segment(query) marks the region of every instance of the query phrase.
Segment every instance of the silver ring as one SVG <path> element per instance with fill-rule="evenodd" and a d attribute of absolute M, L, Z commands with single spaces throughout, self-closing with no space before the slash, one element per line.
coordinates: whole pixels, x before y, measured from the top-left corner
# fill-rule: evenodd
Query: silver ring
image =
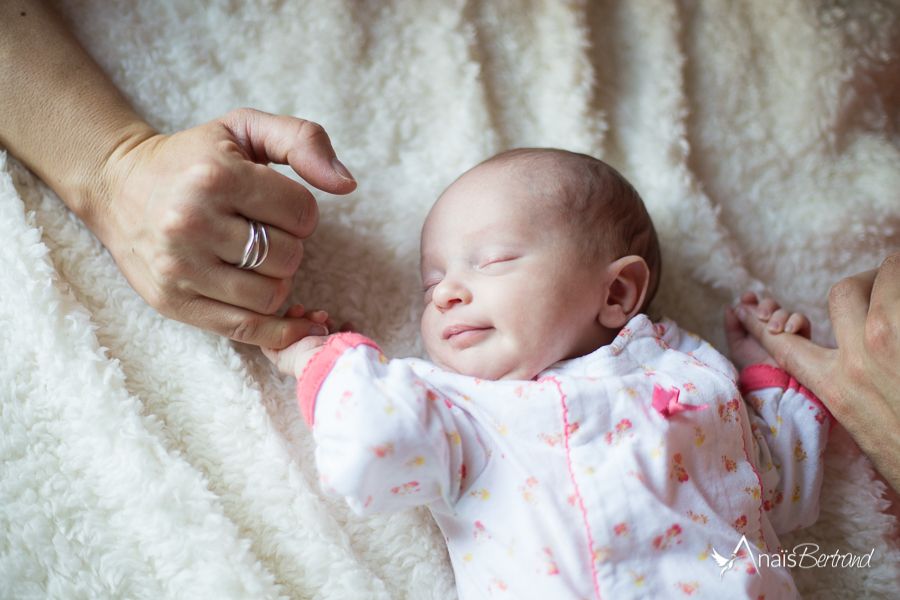
<path fill-rule="evenodd" d="M 269 244 L 267 232 L 264 225 L 259 224 L 257 221 L 249 221 L 250 229 L 250 237 L 245 247 L 242 261 L 235 266 L 242 269 L 251 270 L 257 268 L 263 263 L 267 256 L 269 248 Z"/>

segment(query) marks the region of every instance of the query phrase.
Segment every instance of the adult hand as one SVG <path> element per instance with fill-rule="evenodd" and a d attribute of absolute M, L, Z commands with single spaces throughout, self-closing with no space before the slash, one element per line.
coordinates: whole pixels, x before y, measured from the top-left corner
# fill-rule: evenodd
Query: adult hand
<path fill-rule="evenodd" d="M 356 182 L 337 158 L 324 128 L 309 121 L 242 109 L 205 124 L 168 136 L 155 134 L 135 144 L 123 144 L 109 159 L 105 171 L 109 193 L 106 201 L 91 208 L 89 223 L 110 251 L 128 281 L 147 302 L 165 316 L 191 324 L 241 342 L 282 349 L 306 335 L 324 335 L 317 324 L 305 318 L 281 318 L 272 316 L 288 296 L 303 253 L 301 240 L 313 233 L 319 217 L 315 198 L 304 186 L 268 167 L 268 163 L 288 164 L 304 179 L 317 188 L 340 195 L 355 190 Z M 250 219 L 266 227 L 270 249 L 264 262 L 254 270 L 237 269 L 250 235 Z"/>
<path fill-rule="evenodd" d="M 900 251 L 887 257 L 878 270 L 865 272 L 842 280 L 833 287 L 829 296 L 829 311 L 838 349 L 824 348 L 798 335 L 771 333 L 753 304 L 742 304 L 736 312 L 744 328 L 758 339 L 779 365 L 817 395 L 846 429 L 892 487 L 900 492 Z"/>
<path fill-rule="evenodd" d="M 53 188 L 61 198 L 107 246 L 130 284 L 160 313 L 243 342 L 281 349 L 309 333 L 316 334 L 316 324 L 305 318 L 277 318 L 272 315 L 285 299 L 302 255 L 301 239 L 311 234 L 319 217 L 315 201 L 309 190 L 266 166 L 270 161 L 289 165 L 311 185 L 339 195 L 354 190 L 357 184 L 337 159 L 324 129 L 311 122 L 244 109 L 171 136 L 160 135 L 142 119 L 64 25 L 47 0 L 3 0 L 0 4 L 0 143 Z M 266 260 L 252 272 L 237 269 L 250 233 L 249 219 L 265 224 L 271 246 Z"/>

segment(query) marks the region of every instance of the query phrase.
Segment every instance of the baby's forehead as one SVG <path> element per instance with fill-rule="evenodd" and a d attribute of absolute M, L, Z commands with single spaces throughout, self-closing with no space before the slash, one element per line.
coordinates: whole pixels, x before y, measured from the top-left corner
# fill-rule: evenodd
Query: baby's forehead
<path fill-rule="evenodd" d="M 422 231 L 420 253 L 423 269 L 431 262 L 439 262 L 459 253 L 466 253 L 473 261 L 486 255 L 513 254 L 532 246 L 549 243 L 553 245 L 562 240 L 573 242 L 581 233 L 571 226 L 571 220 L 558 218 L 560 211 L 554 205 L 565 204 L 554 199 L 536 197 L 527 187 L 514 184 L 479 198 L 469 194 L 446 194 L 439 199 L 426 220 Z M 478 178 L 469 181 L 477 183 Z"/>

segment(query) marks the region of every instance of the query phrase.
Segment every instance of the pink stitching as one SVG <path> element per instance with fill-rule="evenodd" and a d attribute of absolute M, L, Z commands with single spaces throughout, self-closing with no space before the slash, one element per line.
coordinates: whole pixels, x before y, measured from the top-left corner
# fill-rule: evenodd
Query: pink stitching
<path fill-rule="evenodd" d="M 586 509 L 575 478 L 574 470 L 572 466 L 570 448 L 569 444 L 571 429 L 567 418 L 568 408 L 566 404 L 566 397 L 561 388 L 561 383 L 554 377 L 548 377 L 537 380 L 539 382 L 552 381 L 558 390 L 563 411 L 564 436 L 567 462 L 568 468 L 580 509 L 582 513 L 589 544 L 589 556 L 594 586 L 598 600 L 602 600 L 599 588 L 598 575 L 596 565 L 594 558 L 594 543 L 588 522 Z"/>
<path fill-rule="evenodd" d="M 756 476 L 760 491 L 759 510 L 759 517 L 758 524 L 761 538 L 766 546 L 767 553 L 770 549 L 766 540 L 762 526 L 763 510 L 763 488 L 761 476 L 754 466 L 749 454 L 746 438 L 744 436 L 744 429 L 741 425 L 741 434 L 744 453 L 747 462 Z M 692 356 L 697 362 L 710 369 L 722 375 L 728 379 L 737 393 L 739 401 L 744 404 L 741 390 L 737 382 L 731 377 L 712 366 L 704 363 L 697 358 Z"/>
<path fill-rule="evenodd" d="M 760 491 L 759 508 L 759 517 L 758 524 L 760 536 L 766 547 L 768 553 L 770 549 L 763 530 L 762 521 L 764 512 L 763 507 L 764 503 L 763 498 L 765 492 L 760 474 L 755 467 L 749 453 L 746 439 L 744 435 L 744 428 L 742 422 L 740 429 L 741 433 L 743 448 L 747 464 L 749 465 L 756 476 Z M 744 402 L 741 391 L 736 384 L 734 388 L 738 395 L 739 401 L 743 404 Z M 746 406 L 745 411 L 746 414 Z"/>

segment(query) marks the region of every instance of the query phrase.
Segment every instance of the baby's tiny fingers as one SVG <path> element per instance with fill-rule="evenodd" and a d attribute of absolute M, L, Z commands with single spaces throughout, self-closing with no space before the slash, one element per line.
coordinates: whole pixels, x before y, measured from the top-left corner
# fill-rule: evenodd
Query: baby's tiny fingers
<path fill-rule="evenodd" d="M 785 323 L 784 331 L 788 333 L 794 333 L 800 335 L 809 339 L 811 336 L 811 325 L 807 317 L 801 313 L 793 313 L 788 319 L 786 325 Z"/>
<path fill-rule="evenodd" d="M 283 317 L 290 318 L 302 318 L 305 313 L 305 308 L 301 304 L 297 304 L 288 308 Z"/>
<path fill-rule="evenodd" d="M 326 322 L 329 317 L 328 313 L 326 311 L 318 309 L 314 309 L 306 313 L 306 318 L 316 323 L 323 324 Z"/>
<path fill-rule="evenodd" d="M 747 291 L 742 294 L 740 301 L 743 304 L 757 304 L 758 300 L 756 294 L 753 292 Z"/>
<path fill-rule="evenodd" d="M 769 319 L 767 328 L 770 333 L 780 333 L 784 331 L 784 328 L 792 312 L 782 308 L 777 308 Z"/>
<path fill-rule="evenodd" d="M 780 306 L 772 299 L 762 299 L 757 306 L 757 317 L 766 322 Z"/>

